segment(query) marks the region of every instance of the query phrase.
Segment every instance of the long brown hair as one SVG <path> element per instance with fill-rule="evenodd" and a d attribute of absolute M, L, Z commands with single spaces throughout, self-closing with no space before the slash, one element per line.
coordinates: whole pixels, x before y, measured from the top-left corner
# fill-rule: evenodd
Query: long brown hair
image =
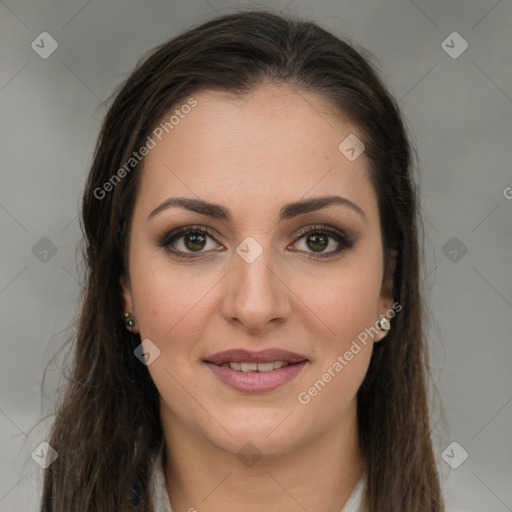
<path fill-rule="evenodd" d="M 126 274 L 128 235 L 142 162 L 127 169 L 111 187 L 104 186 L 137 151 L 171 108 L 203 89 L 218 89 L 242 95 L 263 82 L 286 83 L 293 87 L 317 93 L 332 102 L 333 110 L 348 117 L 361 131 L 371 178 L 377 192 L 386 262 L 392 250 L 398 253 L 393 288 L 394 298 L 403 308 L 392 321 L 392 329 L 384 341 L 375 345 L 368 372 L 358 392 L 358 425 L 361 448 L 367 467 L 367 500 L 370 511 L 444 512 L 439 478 L 433 453 L 428 405 L 429 371 L 424 330 L 424 306 L 420 290 L 418 197 L 412 174 L 412 149 L 397 103 L 388 92 L 371 62 L 371 55 L 313 23 L 261 11 L 247 11 L 219 17 L 190 30 L 151 51 L 116 92 L 101 131 L 83 197 L 82 226 L 85 238 L 84 254 L 87 274 L 73 347 L 74 358 L 67 386 L 58 408 L 49 441 L 60 457 L 46 470 L 41 512 L 78 510 L 99 512 L 150 511 L 148 484 L 152 459 L 164 439 L 159 416 L 159 395 L 146 368 L 133 354 L 141 338 L 128 334 L 122 321 L 123 307 L 119 278 Z"/>

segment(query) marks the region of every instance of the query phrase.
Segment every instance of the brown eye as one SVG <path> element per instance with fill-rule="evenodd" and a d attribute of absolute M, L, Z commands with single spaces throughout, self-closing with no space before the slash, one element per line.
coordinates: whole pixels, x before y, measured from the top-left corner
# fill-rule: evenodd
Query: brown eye
<path fill-rule="evenodd" d="M 184 241 L 184 244 L 186 248 L 192 251 L 199 251 L 204 248 L 206 241 L 206 237 L 202 234 L 193 233 L 195 234 L 188 234 L 182 237 Z"/>
<path fill-rule="evenodd" d="M 350 249 L 354 244 L 354 238 L 337 229 L 326 226 L 313 226 L 303 230 L 297 235 L 294 245 L 298 245 L 302 241 L 303 247 L 298 250 L 307 254 L 310 259 L 318 259 L 330 257 L 338 254 L 345 250 Z M 164 248 L 175 256 L 183 258 L 194 258 L 215 250 L 219 250 L 220 245 L 216 243 L 213 233 L 202 226 L 187 226 L 175 230 L 163 236 L 158 245 Z M 213 242 L 213 246 L 208 250 L 209 239 Z"/>
<path fill-rule="evenodd" d="M 209 230 L 201 226 L 186 226 L 173 231 L 163 236 L 158 245 L 164 248 L 174 255 L 185 258 L 192 258 L 200 256 L 211 251 L 207 250 L 208 242 L 211 240 L 215 242 L 213 235 Z M 219 245 L 213 242 L 211 249 L 215 250 Z M 193 253 L 197 253 L 195 256 Z"/>
<path fill-rule="evenodd" d="M 348 235 L 341 231 L 327 226 L 312 226 L 303 230 L 298 234 L 294 245 L 298 245 L 298 242 L 303 241 L 303 248 L 298 248 L 302 252 L 309 253 L 309 258 L 314 259 L 318 259 L 325 258 L 336 255 L 345 250 L 349 249 L 353 246 L 355 241 L 353 237 Z M 318 252 L 318 256 L 313 254 Z M 332 248 L 327 251 L 328 248 Z"/>
<path fill-rule="evenodd" d="M 306 240 L 308 245 L 313 251 L 318 252 L 325 250 L 329 243 L 329 237 L 324 234 L 316 234 L 312 235 L 307 235 Z"/>

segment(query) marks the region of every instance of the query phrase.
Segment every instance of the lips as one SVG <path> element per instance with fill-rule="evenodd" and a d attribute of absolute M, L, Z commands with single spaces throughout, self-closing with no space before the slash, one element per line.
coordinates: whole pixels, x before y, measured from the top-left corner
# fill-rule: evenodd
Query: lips
<path fill-rule="evenodd" d="M 240 349 L 231 349 L 208 356 L 203 362 L 221 382 L 238 391 L 248 393 L 261 393 L 273 391 L 291 381 L 298 376 L 309 363 L 309 359 L 302 354 L 276 349 L 269 349 L 257 352 Z"/>
<path fill-rule="evenodd" d="M 301 354 L 296 353 L 279 349 L 268 349 L 257 352 L 253 352 L 243 349 L 230 349 L 210 355 L 204 361 L 208 363 L 213 363 L 219 365 L 235 362 L 236 363 L 272 363 L 277 361 L 281 361 L 290 364 L 308 361 L 307 357 Z"/>

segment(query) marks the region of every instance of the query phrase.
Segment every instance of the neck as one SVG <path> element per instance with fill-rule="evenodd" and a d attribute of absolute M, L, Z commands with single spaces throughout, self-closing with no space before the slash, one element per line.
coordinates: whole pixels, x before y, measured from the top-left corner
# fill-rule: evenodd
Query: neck
<path fill-rule="evenodd" d="M 254 512 L 264 510 L 270 512 L 316 510 L 331 512 L 341 512 L 364 469 L 364 462 L 359 447 L 357 429 L 356 403 L 355 398 L 341 420 L 319 436 L 302 444 L 294 450 L 283 454 L 263 454 L 259 460 L 244 464 L 236 455 L 220 449 L 204 438 L 191 433 L 176 417 L 163 417 L 166 452 L 165 474 L 167 491 L 174 512 L 188 511 L 209 512 Z"/>

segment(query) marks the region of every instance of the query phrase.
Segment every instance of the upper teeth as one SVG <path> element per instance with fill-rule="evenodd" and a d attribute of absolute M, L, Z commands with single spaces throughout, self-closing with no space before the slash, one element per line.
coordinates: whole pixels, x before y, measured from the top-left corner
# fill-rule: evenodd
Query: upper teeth
<path fill-rule="evenodd" d="M 220 365 L 224 367 L 229 367 L 234 370 L 245 372 L 256 371 L 263 372 L 267 372 L 287 366 L 290 363 L 283 361 L 276 361 L 272 362 L 263 363 L 245 362 L 227 362 Z"/>

